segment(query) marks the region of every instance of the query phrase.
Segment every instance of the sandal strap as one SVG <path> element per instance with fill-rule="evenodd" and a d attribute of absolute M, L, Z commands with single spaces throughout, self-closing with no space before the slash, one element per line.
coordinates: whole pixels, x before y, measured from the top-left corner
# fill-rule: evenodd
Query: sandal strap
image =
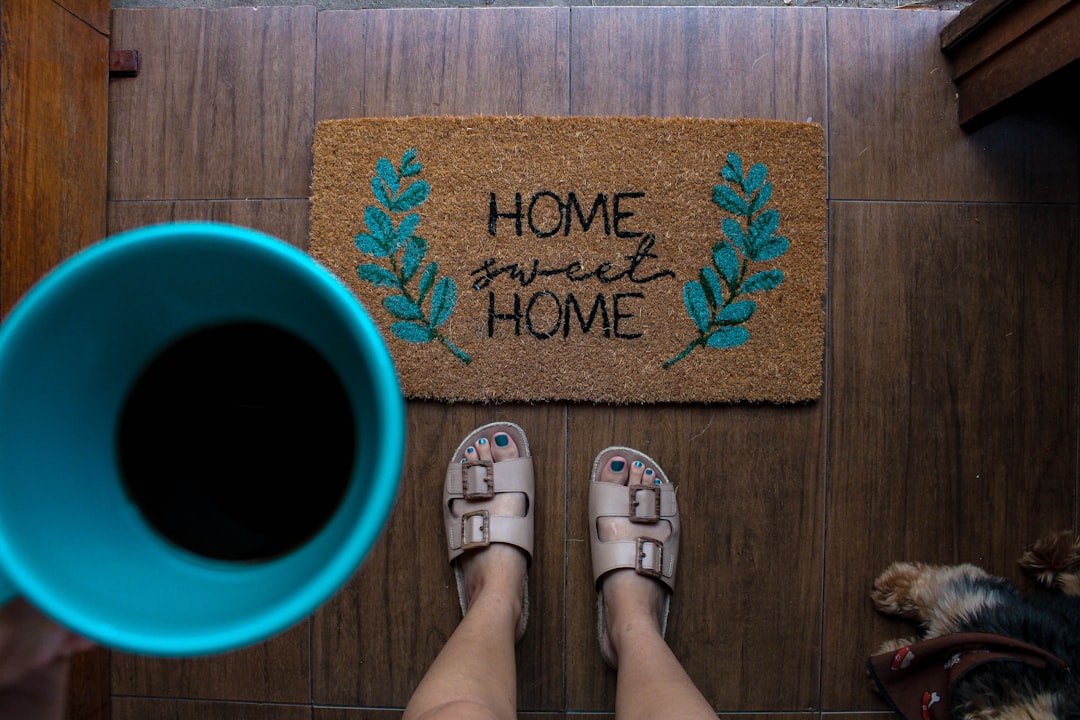
<path fill-rule="evenodd" d="M 671 483 L 627 485 L 593 482 L 590 488 L 590 518 L 611 517 L 620 518 L 643 528 L 667 521 L 672 533 L 666 542 L 647 535 L 616 541 L 601 541 L 595 537 L 596 529 L 591 529 L 594 536 L 591 549 L 594 581 L 598 582 L 602 576 L 615 569 L 629 569 L 662 582 L 673 590 L 677 560 L 679 528 L 675 486 Z"/>
<path fill-rule="evenodd" d="M 627 485 L 595 482 L 590 490 L 590 517 L 617 517 L 626 518 L 635 523 L 656 523 L 662 520 L 670 520 L 676 516 L 677 508 L 675 487 L 672 483 Z"/>
<path fill-rule="evenodd" d="M 496 462 L 484 461 L 460 463 L 455 461 L 448 466 L 445 488 L 446 506 L 445 511 L 449 513 L 449 503 L 457 499 L 469 503 L 488 500 L 500 493 L 524 493 L 527 498 L 527 513 L 521 517 L 494 515 L 484 508 L 465 512 L 457 519 L 447 518 L 446 526 L 449 561 L 453 561 L 465 551 L 486 547 L 492 543 L 511 544 L 523 550 L 531 561 L 534 542 L 533 497 L 535 485 L 532 458 L 527 456 Z"/>

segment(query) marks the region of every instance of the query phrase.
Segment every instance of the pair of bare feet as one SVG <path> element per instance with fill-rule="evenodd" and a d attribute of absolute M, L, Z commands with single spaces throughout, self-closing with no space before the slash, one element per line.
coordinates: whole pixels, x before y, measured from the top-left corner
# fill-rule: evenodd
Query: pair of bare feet
<path fill-rule="evenodd" d="M 611 655 L 618 658 L 620 647 L 634 635 L 642 633 L 660 635 L 667 589 L 660 583 L 628 569 L 612 571 L 602 578 L 602 589 Z M 510 545 L 494 543 L 481 551 L 469 552 L 459 558 L 464 577 L 469 606 L 501 607 L 510 612 L 515 627 L 522 612 L 523 586 L 527 562 L 524 552 Z M 639 461 L 630 461 L 620 455 L 614 455 L 599 470 L 598 481 L 621 485 L 660 482 L 654 469 Z M 499 462 L 519 457 L 519 450 L 513 438 L 505 433 L 495 431 L 490 438 L 484 437 L 465 449 L 461 459 Z M 499 494 L 484 506 L 494 514 L 523 517 L 527 509 L 525 496 L 518 494 Z M 599 518 L 597 530 L 600 541 L 632 539 L 642 533 L 630 530 L 628 522 L 613 518 Z M 665 533 L 663 528 L 655 534 L 658 540 L 666 540 Z M 456 517 L 462 512 L 452 504 L 451 511 Z"/>

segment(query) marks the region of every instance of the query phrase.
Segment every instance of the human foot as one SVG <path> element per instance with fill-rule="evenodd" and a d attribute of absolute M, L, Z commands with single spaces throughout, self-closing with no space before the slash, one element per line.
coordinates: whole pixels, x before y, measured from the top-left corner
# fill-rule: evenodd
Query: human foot
<path fill-rule="evenodd" d="M 609 665 L 616 668 L 620 645 L 633 633 L 665 633 L 670 594 L 673 588 L 679 537 L 679 522 L 674 488 L 656 462 L 643 453 L 627 448 L 617 447 L 604 450 L 596 459 L 590 491 L 590 518 L 593 525 L 592 551 L 594 575 L 598 590 L 598 632 L 602 654 Z"/>
<path fill-rule="evenodd" d="M 512 614 L 516 623 L 516 636 L 519 640 L 527 623 L 528 597 L 526 572 L 533 546 L 533 501 L 534 483 L 532 463 L 526 436 L 520 427 L 511 423 L 493 423 L 474 430 L 459 446 L 449 464 L 443 494 L 443 510 L 450 561 L 453 565 L 463 614 L 479 602 L 488 601 Z"/>

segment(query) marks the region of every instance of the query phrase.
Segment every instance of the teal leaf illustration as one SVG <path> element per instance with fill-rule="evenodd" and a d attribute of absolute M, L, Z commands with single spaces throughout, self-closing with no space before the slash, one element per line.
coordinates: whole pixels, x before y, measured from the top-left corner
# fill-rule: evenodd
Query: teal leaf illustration
<path fill-rule="evenodd" d="M 372 192 L 378 202 L 384 206 L 388 206 L 392 199 L 390 193 L 391 192 L 386 183 L 377 176 L 372 178 L 371 184 Z"/>
<path fill-rule="evenodd" d="M 710 327 L 711 317 L 705 293 L 700 283 L 693 281 L 689 281 L 684 284 L 683 296 L 685 305 L 690 316 L 699 330 L 704 333 Z"/>
<path fill-rule="evenodd" d="M 779 236 L 772 236 L 766 240 L 759 246 L 752 260 L 762 262 L 774 259 L 786 253 L 789 248 L 789 242 L 786 238 Z"/>
<path fill-rule="evenodd" d="M 394 253 L 398 252 L 409 240 L 418 226 L 420 221 L 420 216 L 415 213 L 411 213 L 402 219 L 398 226 L 395 236 L 395 242 L 393 248 Z"/>
<path fill-rule="evenodd" d="M 721 228 L 725 236 L 730 240 L 734 247 L 745 253 L 746 249 L 747 239 L 743 230 L 739 223 L 733 219 L 729 218 L 725 218 L 721 224 Z"/>
<path fill-rule="evenodd" d="M 438 329 L 450 319 L 457 302 L 457 287 L 452 277 L 438 277 L 438 262 L 424 264 L 429 252 L 429 241 L 416 234 L 422 216 L 416 211 L 430 196 L 431 188 L 428 182 L 417 177 L 423 169 L 414 148 L 403 152 L 398 169 L 385 157 L 378 160 L 370 183 L 375 203 L 364 208 L 365 231 L 355 236 L 355 245 L 362 254 L 375 258 L 387 258 L 387 264 L 364 263 L 357 266 L 357 274 L 360 279 L 380 288 L 392 288 L 397 291 L 383 299 L 383 307 L 395 321 L 390 330 L 397 338 L 413 343 L 439 342 L 461 362 L 468 364 L 473 360 Z M 422 266 L 424 268 L 414 291 L 410 286 Z"/>
<path fill-rule="evenodd" d="M 735 249 L 732 245 L 726 242 L 718 242 L 713 249 L 713 262 L 717 270 L 724 279 L 729 285 L 733 284 L 738 278 L 740 267 L 740 262 Z"/>
<path fill-rule="evenodd" d="M 356 236 L 355 241 L 355 246 L 363 253 L 375 257 L 386 257 L 389 255 L 383 241 L 368 233 L 361 233 Z"/>
<path fill-rule="evenodd" d="M 716 308 L 721 306 L 724 301 L 724 291 L 719 277 L 716 272 L 712 267 L 706 266 L 700 270 L 699 275 L 700 281 L 710 308 Z"/>
<path fill-rule="evenodd" d="M 397 172 L 389 161 L 385 158 L 381 158 L 377 163 L 376 168 L 376 172 L 378 177 L 387 187 L 392 194 L 396 196 L 400 188 L 400 180 Z M 384 206 L 390 204 L 383 202 Z"/>
<path fill-rule="evenodd" d="M 728 349 L 740 346 L 744 344 L 748 341 L 750 336 L 749 331 L 740 326 L 723 326 L 714 331 L 708 338 L 707 343 L 708 347 L 720 349 Z"/>
<path fill-rule="evenodd" d="M 757 163 L 748 171 L 745 180 L 740 183 L 745 194 L 749 195 L 757 191 L 765 180 L 767 173 L 766 167 L 762 163 Z"/>
<path fill-rule="evenodd" d="M 406 245 L 402 261 L 402 276 L 406 282 L 411 280 L 419 268 L 425 257 L 428 250 L 428 243 L 424 238 L 413 235 L 409 239 Z M 426 293 L 421 289 L 421 300 Z"/>
<path fill-rule="evenodd" d="M 411 177 L 420 173 L 422 169 L 422 164 L 416 160 L 417 150 L 410 148 L 403 153 L 401 164 L 401 175 L 404 177 Z"/>
<path fill-rule="evenodd" d="M 745 215 L 748 211 L 748 206 L 745 200 L 738 195 L 735 190 L 727 186 L 722 186 L 718 185 L 714 187 L 713 200 L 718 206 L 727 211 L 737 215 Z"/>
<path fill-rule="evenodd" d="M 390 209 L 396 212 L 406 212 L 414 209 L 426 201 L 430 191 L 430 186 L 426 181 L 420 180 L 415 181 L 391 203 Z"/>
<path fill-rule="evenodd" d="M 748 244 L 749 247 L 758 247 L 778 229 L 780 217 L 779 214 L 774 208 L 763 212 L 754 220 L 750 227 L 748 234 L 749 239 Z"/>
<path fill-rule="evenodd" d="M 757 308 L 756 303 L 750 300 L 744 300 L 732 303 L 724 307 L 718 315 L 717 320 L 726 325 L 736 325 L 744 323 L 753 315 Z"/>
<path fill-rule="evenodd" d="M 747 278 L 741 286 L 742 292 L 747 293 L 751 293 L 766 292 L 774 289 L 780 285 L 784 279 L 784 275 L 782 271 L 778 269 L 770 269 L 755 274 Z"/>
<path fill-rule="evenodd" d="M 775 259 L 787 252 L 790 242 L 777 233 L 782 218 L 778 210 L 766 207 L 773 197 L 773 184 L 767 180 L 768 170 L 764 164 L 755 162 L 744 176 L 742 159 L 736 152 L 730 152 L 719 174 L 726 184 L 712 186 L 712 201 L 725 215 L 719 221 L 723 238 L 711 247 L 711 264 L 700 269 L 697 280 L 686 281 L 683 288 L 684 305 L 698 333 L 681 352 L 664 363 L 663 368 L 670 368 L 698 348 L 729 349 L 745 345 L 751 337 L 747 324 L 758 310 L 758 302 L 745 297 L 750 294 L 763 294 L 778 288 L 786 277 L 780 268 L 758 268 L 756 264 Z"/>
<path fill-rule="evenodd" d="M 384 298 L 383 305 L 393 317 L 403 320 L 416 320 L 423 319 L 423 313 L 419 306 L 409 298 L 403 295 L 395 295 Z"/>
<path fill-rule="evenodd" d="M 363 264 L 357 267 L 357 271 L 358 275 L 361 279 L 371 283 L 377 287 L 399 287 L 399 279 L 394 273 L 378 265 L 372 264 Z"/>
<path fill-rule="evenodd" d="M 767 181 L 756 195 L 753 200 L 750 207 L 750 212 L 755 213 L 765 206 L 771 198 L 773 190 L 773 184 Z"/>
<path fill-rule="evenodd" d="M 729 152 L 727 158 L 727 163 L 721 172 L 722 177 L 730 183 L 737 183 L 741 184 L 743 175 L 741 159 L 737 153 Z"/>
<path fill-rule="evenodd" d="M 435 339 L 435 334 L 433 330 L 426 325 L 415 322 L 409 322 L 403 321 L 392 324 L 391 329 L 392 333 L 397 337 L 408 342 L 417 343 L 424 343 Z"/>
<path fill-rule="evenodd" d="M 444 277 L 436 283 L 432 293 L 431 304 L 432 308 L 431 315 L 431 326 L 438 327 L 445 323 L 452 313 L 457 301 L 457 291 L 456 284 L 452 278 Z"/>
<path fill-rule="evenodd" d="M 432 261 L 425 269 L 421 277 L 418 288 L 420 300 L 422 303 L 433 286 L 436 280 L 438 272 L 438 263 Z"/>
<path fill-rule="evenodd" d="M 384 212 L 375 206 L 369 206 L 365 211 L 365 223 L 371 236 L 372 236 L 379 242 L 380 246 L 386 253 L 390 253 L 390 248 L 395 238 L 395 232 L 392 219 Z"/>

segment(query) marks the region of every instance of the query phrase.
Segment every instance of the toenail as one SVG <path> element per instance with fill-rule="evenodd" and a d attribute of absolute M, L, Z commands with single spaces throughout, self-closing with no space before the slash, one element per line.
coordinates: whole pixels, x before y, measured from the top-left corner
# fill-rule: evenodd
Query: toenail
<path fill-rule="evenodd" d="M 494 438 L 496 445 L 500 447 L 504 447 L 508 446 L 510 440 L 508 435 L 504 434 L 497 434 Z"/>
<path fill-rule="evenodd" d="M 476 452 L 474 448 L 470 446 L 470 447 L 467 448 L 465 452 L 468 454 L 474 453 Z"/>
<path fill-rule="evenodd" d="M 610 464 L 610 469 L 614 472 L 620 472 L 623 470 L 625 465 L 623 461 L 619 460 L 612 460 Z"/>
<path fill-rule="evenodd" d="M 634 467 L 637 468 L 643 467 L 643 463 L 639 461 L 635 461 L 633 464 Z"/>
<path fill-rule="evenodd" d="M 480 438 L 478 441 L 479 446 L 480 445 L 484 445 L 488 443 L 487 442 L 486 438 Z"/>

